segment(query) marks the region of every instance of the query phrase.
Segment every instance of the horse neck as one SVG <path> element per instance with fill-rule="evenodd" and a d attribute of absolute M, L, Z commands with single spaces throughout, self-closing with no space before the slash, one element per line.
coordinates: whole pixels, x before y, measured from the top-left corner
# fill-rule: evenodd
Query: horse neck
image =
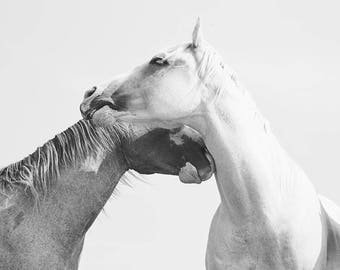
<path fill-rule="evenodd" d="M 87 158 L 74 166 L 62 170 L 58 179 L 55 179 L 53 186 L 49 192 L 49 195 L 41 203 L 39 211 L 33 211 L 34 219 L 34 226 L 48 226 L 47 232 L 55 236 L 61 246 L 72 250 L 83 238 L 85 234 L 103 208 L 109 198 L 122 175 L 127 170 L 127 166 L 122 156 L 119 151 L 102 152 L 98 152 L 96 156 Z"/>
<path fill-rule="evenodd" d="M 278 207 L 282 206 L 286 196 L 292 197 L 301 179 L 305 179 L 303 172 L 296 166 L 281 147 L 272 133 L 267 122 L 257 110 L 255 105 L 246 92 L 240 91 L 233 96 L 220 97 L 212 107 L 207 108 L 207 113 L 204 114 L 204 125 L 192 125 L 204 134 L 206 145 L 213 156 L 217 167 L 216 179 L 221 198 L 222 204 L 227 211 L 228 219 L 232 222 L 240 224 L 250 217 L 267 215 L 274 219 L 279 214 Z M 228 89 L 221 89 L 221 93 L 225 93 Z"/>

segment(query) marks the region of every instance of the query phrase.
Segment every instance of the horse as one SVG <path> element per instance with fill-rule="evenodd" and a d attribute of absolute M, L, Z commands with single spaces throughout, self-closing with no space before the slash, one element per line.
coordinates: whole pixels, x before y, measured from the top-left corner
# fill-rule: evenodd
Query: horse
<path fill-rule="evenodd" d="M 95 127 L 90 121 L 81 120 L 46 143 L 29 156 L 0 170 L 0 269 L 27 270 L 65 269 L 70 270 L 78 269 L 78 264 L 86 233 L 102 209 L 125 172 L 131 169 L 144 174 L 158 173 L 174 175 L 182 174 L 181 178 L 184 182 L 199 183 L 209 178 L 213 174 L 211 160 L 201 138 L 192 130 L 188 128 L 174 130 L 155 128 L 144 125 L 128 125 L 117 122 L 106 128 Z"/>
<path fill-rule="evenodd" d="M 152 123 L 160 127 L 174 128 L 187 125 L 200 133 L 214 159 L 216 168 L 215 176 L 221 201 L 213 218 L 209 233 L 206 255 L 206 270 L 243 269 L 340 269 L 340 209 L 333 202 L 319 195 L 305 173 L 292 159 L 281 146 L 271 130 L 268 122 L 262 114 L 234 71 L 225 63 L 220 55 L 203 37 L 198 19 L 193 32 L 191 42 L 178 45 L 168 50 L 158 53 L 147 62 L 135 68 L 131 72 L 118 76 L 109 83 L 101 85 L 82 102 L 83 115 L 100 124 L 101 119 L 111 111 L 113 116 L 122 121 L 133 123 Z"/>

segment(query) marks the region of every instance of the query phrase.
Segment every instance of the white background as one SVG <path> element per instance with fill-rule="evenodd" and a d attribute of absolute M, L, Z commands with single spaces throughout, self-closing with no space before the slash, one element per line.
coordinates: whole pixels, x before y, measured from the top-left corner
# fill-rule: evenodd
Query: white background
<path fill-rule="evenodd" d="M 81 117 L 78 108 L 84 91 L 97 84 L 108 80 L 116 74 L 124 72 L 147 60 L 160 49 L 190 40 L 192 29 L 197 15 L 201 16 L 206 39 L 217 48 L 224 58 L 238 73 L 240 78 L 250 91 L 284 147 L 303 167 L 319 191 L 340 204 L 340 174 L 339 170 L 340 134 L 340 54 L 339 1 L 290 0 L 186 1 L 94 1 L 0 0 L 0 167 L 23 158 L 49 139 L 77 121 Z M 148 178 L 149 185 L 136 181 L 133 188 L 119 187 L 120 194 L 110 201 L 88 234 L 81 260 L 81 269 L 163 269 L 204 269 L 204 256 L 209 225 L 219 200 L 214 180 L 197 186 L 187 186 L 180 183 L 177 178 L 157 175 Z"/>

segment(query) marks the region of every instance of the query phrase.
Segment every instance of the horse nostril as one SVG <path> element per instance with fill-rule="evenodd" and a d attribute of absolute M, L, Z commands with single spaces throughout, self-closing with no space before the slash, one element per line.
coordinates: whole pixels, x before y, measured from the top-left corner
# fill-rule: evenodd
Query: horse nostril
<path fill-rule="evenodd" d="M 84 98 L 88 98 L 92 96 L 95 92 L 97 89 L 97 87 L 95 86 L 93 87 L 89 90 L 86 91 L 84 95 Z"/>

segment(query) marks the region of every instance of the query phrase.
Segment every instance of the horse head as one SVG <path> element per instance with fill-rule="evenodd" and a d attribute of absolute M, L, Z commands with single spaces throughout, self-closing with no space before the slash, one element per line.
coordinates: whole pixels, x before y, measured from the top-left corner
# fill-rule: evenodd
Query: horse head
<path fill-rule="evenodd" d="M 130 125 L 130 130 L 138 130 L 137 135 L 122 143 L 123 152 L 130 168 L 140 173 L 145 174 L 159 173 L 164 174 L 179 175 L 180 180 L 184 183 L 200 183 L 210 178 L 213 174 L 215 170 L 214 162 L 212 157 L 199 134 L 191 128 L 185 127 L 173 129 L 172 130 L 160 128 L 148 128 L 146 134 L 140 135 L 141 126 L 134 124 L 132 128 Z"/>
<path fill-rule="evenodd" d="M 182 44 L 155 55 L 147 62 L 137 67 L 131 72 L 115 78 L 109 83 L 93 88 L 85 94 L 85 98 L 81 106 L 83 113 L 89 118 L 95 117 L 96 121 L 106 117 L 106 112 L 100 109 L 107 106 L 116 112 L 116 117 L 122 120 L 132 122 L 158 122 L 158 126 L 179 126 L 198 117 L 204 117 L 206 112 L 217 99 L 220 94 L 221 84 L 227 85 L 231 93 L 235 88 L 236 80 L 229 68 L 225 65 L 217 52 L 202 38 L 199 19 L 194 29 L 191 42 Z"/>

